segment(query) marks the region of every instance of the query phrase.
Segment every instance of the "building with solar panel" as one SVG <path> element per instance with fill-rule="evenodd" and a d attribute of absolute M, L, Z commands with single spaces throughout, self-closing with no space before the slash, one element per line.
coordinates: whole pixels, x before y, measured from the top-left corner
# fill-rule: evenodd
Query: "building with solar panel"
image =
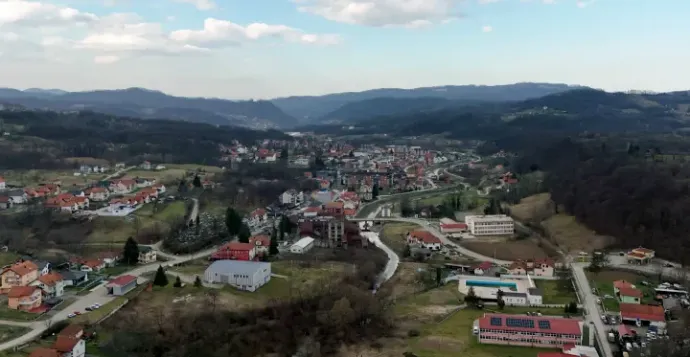
<path fill-rule="evenodd" d="M 480 343 L 551 348 L 557 348 L 567 345 L 582 345 L 582 320 L 553 317 L 540 317 L 516 315 L 486 313 L 474 323 L 478 328 L 477 336 Z"/>

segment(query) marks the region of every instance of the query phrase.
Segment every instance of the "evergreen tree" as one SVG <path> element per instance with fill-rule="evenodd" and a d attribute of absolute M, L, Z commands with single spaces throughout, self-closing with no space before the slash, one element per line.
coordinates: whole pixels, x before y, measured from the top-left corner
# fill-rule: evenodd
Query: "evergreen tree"
<path fill-rule="evenodd" d="M 187 192 L 187 182 L 183 179 L 181 179 L 178 185 L 178 192 L 183 193 Z"/>
<path fill-rule="evenodd" d="M 242 223 L 242 219 L 238 213 L 232 208 L 228 207 L 226 211 L 225 222 L 228 232 L 232 236 L 236 235 L 239 233 Z"/>
<path fill-rule="evenodd" d="M 154 278 L 153 285 L 159 286 L 163 287 L 168 285 L 168 279 L 162 266 L 159 266 L 159 267 Z"/>
<path fill-rule="evenodd" d="M 442 279 L 442 268 L 438 267 L 436 269 L 436 282 L 437 286 L 441 286 L 443 282 Z"/>
<path fill-rule="evenodd" d="M 139 254 L 139 250 L 138 245 L 135 240 L 131 237 L 129 237 L 126 242 L 123 250 L 122 259 L 123 262 L 128 265 L 134 265 L 138 263 Z"/>
<path fill-rule="evenodd" d="M 473 287 L 470 287 L 470 288 L 467 295 L 465 297 L 465 299 L 464 299 L 466 303 L 472 306 L 475 306 L 479 300 L 477 296 Z"/>
<path fill-rule="evenodd" d="M 406 244 L 403 251 L 403 257 L 410 257 L 411 255 L 411 249 L 409 245 L 407 244 Z"/>
<path fill-rule="evenodd" d="M 242 224 L 239 232 L 238 233 L 238 238 L 239 242 L 246 243 L 248 243 L 251 236 L 251 232 L 249 228 L 246 224 Z"/>
<path fill-rule="evenodd" d="M 195 175 L 194 179 L 193 180 L 193 186 L 197 188 L 201 188 L 202 186 L 202 184 L 199 175 Z"/>
<path fill-rule="evenodd" d="M 280 157 L 281 161 L 287 162 L 289 157 L 288 149 L 287 148 L 283 148 L 281 152 Z"/>
<path fill-rule="evenodd" d="M 379 188 L 378 184 L 375 184 L 372 189 L 372 198 L 373 200 L 377 199 L 377 198 L 379 194 Z"/>
<path fill-rule="evenodd" d="M 183 285 L 182 284 L 181 280 L 179 276 L 177 276 L 174 285 L 173 283 L 173 287 L 178 288 L 179 288 Z"/>
<path fill-rule="evenodd" d="M 195 280 L 193 285 L 196 287 L 201 287 L 203 285 L 201 280 L 199 276 L 196 276 Z"/>
<path fill-rule="evenodd" d="M 278 245 L 278 241 L 276 229 L 274 228 L 271 235 L 270 239 L 269 254 L 271 255 L 275 255 L 279 254 Z"/>

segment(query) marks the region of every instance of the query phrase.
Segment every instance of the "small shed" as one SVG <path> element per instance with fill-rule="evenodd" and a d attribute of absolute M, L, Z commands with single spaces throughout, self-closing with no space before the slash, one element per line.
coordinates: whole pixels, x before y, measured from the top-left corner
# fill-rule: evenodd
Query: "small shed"
<path fill-rule="evenodd" d="M 137 277 L 132 275 L 124 275 L 111 280 L 106 286 L 109 294 L 117 296 L 121 296 L 136 288 L 137 284 Z"/>
<path fill-rule="evenodd" d="M 313 247 L 314 243 L 314 238 L 309 237 L 305 237 L 294 243 L 290 248 L 290 252 L 293 253 L 298 254 L 302 254 L 308 251 Z"/>

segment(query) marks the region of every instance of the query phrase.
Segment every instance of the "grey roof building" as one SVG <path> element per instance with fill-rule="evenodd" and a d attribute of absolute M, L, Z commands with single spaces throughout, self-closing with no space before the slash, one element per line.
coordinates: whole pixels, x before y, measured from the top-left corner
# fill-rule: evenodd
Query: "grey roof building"
<path fill-rule="evenodd" d="M 244 261 L 234 260 L 219 260 L 212 263 L 206 270 L 204 274 L 204 281 L 209 283 L 224 284 L 229 284 L 241 290 L 254 291 L 270 281 L 271 275 L 271 264 L 267 262 Z"/>

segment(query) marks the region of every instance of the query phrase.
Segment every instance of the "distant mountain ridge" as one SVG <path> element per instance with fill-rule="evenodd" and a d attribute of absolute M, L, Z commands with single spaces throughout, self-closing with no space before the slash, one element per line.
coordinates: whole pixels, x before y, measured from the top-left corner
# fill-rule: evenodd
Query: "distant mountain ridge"
<path fill-rule="evenodd" d="M 119 90 L 100 90 L 80 92 L 68 92 L 56 89 L 45 89 L 31 88 L 24 91 L 10 88 L 0 88 L 0 102 L 20 105 L 33 109 L 42 109 L 62 111 L 87 110 L 109 114 L 147 119 L 155 118 L 180 120 L 218 125 L 232 125 L 256 128 L 269 128 L 273 127 L 286 128 L 296 125 L 296 119 L 285 113 L 269 101 L 261 100 L 239 101 L 211 98 L 193 98 L 172 96 L 162 92 L 140 88 L 131 88 Z"/>
<path fill-rule="evenodd" d="M 375 89 L 359 92 L 336 93 L 319 96 L 296 96 L 272 99 L 272 102 L 285 112 L 299 120 L 303 124 L 318 124 L 321 120 L 332 117 L 331 113 L 346 105 L 360 101 L 365 101 L 380 98 L 391 98 L 396 99 L 409 98 L 442 98 L 450 101 L 477 102 L 494 102 L 521 101 L 576 89 L 589 88 L 584 86 L 553 83 L 531 83 L 527 82 L 503 85 L 453 85 L 430 87 L 423 87 L 410 89 L 388 88 Z M 372 112 L 370 116 L 381 114 Z M 349 118 L 339 118 L 347 120 Z"/>

